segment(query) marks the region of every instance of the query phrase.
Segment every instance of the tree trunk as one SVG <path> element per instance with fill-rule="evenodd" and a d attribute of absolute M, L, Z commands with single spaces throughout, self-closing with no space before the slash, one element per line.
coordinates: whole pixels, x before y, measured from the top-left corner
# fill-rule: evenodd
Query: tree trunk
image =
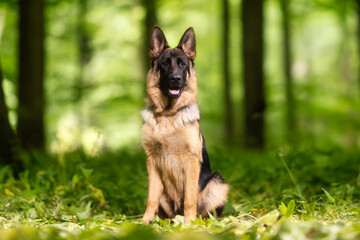
<path fill-rule="evenodd" d="M 18 143 L 15 135 L 9 123 L 8 118 L 8 112 L 7 107 L 5 101 L 5 97 L 2 85 L 3 85 L 3 79 L 1 65 L 0 68 L 0 137 L 0 166 L 9 165 L 11 166 L 13 171 L 16 176 L 23 170 L 23 166 L 17 154 L 18 148 Z"/>
<path fill-rule="evenodd" d="M 91 49 L 89 44 L 90 38 L 87 28 L 86 17 L 88 5 L 88 0 L 78 0 L 78 9 L 77 32 L 77 37 L 79 53 L 78 62 L 79 60 L 79 73 L 76 84 L 75 89 L 75 96 L 74 100 L 77 104 L 82 98 L 85 81 L 85 71 L 86 67 L 90 61 L 91 57 Z"/>
<path fill-rule="evenodd" d="M 88 115 L 86 117 L 86 111 L 83 100 L 84 94 L 85 89 L 88 82 L 86 71 L 92 55 L 92 50 L 90 46 L 90 35 L 88 30 L 86 17 L 88 10 L 88 0 L 77 0 L 78 5 L 77 28 L 78 59 L 78 76 L 77 76 L 74 88 L 74 103 L 73 105 L 80 125 L 76 128 L 76 132 L 73 132 L 73 134 L 80 136 L 82 135 L 84 130 L 87 126 Z"/>
<path fill-rule="evenodd" d="M 157 23 L 156 2 L 156 0 L 142 0 L 142 3 L 145 9 L 146 13 L 143 24 L 143 30 L 144 28 L 143 35 L 143 47 L 142 51 L 143 61 L 144 76 L 146 76 L 146 73 L 150 67 L 150 59 L 148 54 L 149 52 L 150 40 L 150 36 L 153 28 Z"/>
<path fill-rule="evenodd" d="M 246 148 L 264 149 L 265 145 L 264 122 L 265 102 L 264 89 L 263 64 L 263 0 L 242 0 L 242 34 L 243 42 L 242 46 L 243 64 L 244 97 L 245 111 L 245 144 Z"/>
<path fill-rule="evenodd" d="M 43 88 L 44 56 L 44 4 L 43 0 L 19 0 L 19 68 L 18 91 L 19 102 L 18 113 L 18 123 L 17 130 L 19 139 L 22 147 L 26 149 L 32 148 L 37 149 L 43 149 L 44 145 L 44 92 Z"/>
<path fill-rule="evenodd" d="M 228 4 L 229 6 L 228 0 L 222 0 L 223 6 L 223 62 L 224 85 L 224 92 L 225 114 L 225 126 L 226 138 L 230 143 L 233 139 L 234 128 L 233 125 L 233 115 L 230 89 L 231 85 L 230 80 L 230 75 L 229 52 L 229 38 L 230 34 L 229 23 L 229 9 Z"/>
<path fill-rule="evenodd" d="M 280 0 L 282 16 L 283 47 L 283 55 L 285 83 L 286 107 L 286 121 L 287 133 L 288 137 L 292 136 L 295 129 L 294 103 L 293 88 L 293 82 L 291 72 L 292 59 L 291 58 L 291 51 L 290 47 L 291 47 L 290 31 L 289 22 L 290 22 L 289 17 L 288 0 Z"/>
<path fill-rule="evenodd" d="M 357 10 L 357 51 L 358 49 L 357 56 L 357 60 L 358 58 L 357 65 L 357 72 L 358 76 L 357 77 L 358 81 L 358 85 L 359 93 L 360 95 L 360 0 L 355 0 L 357 5 L 356 12 Z"/>

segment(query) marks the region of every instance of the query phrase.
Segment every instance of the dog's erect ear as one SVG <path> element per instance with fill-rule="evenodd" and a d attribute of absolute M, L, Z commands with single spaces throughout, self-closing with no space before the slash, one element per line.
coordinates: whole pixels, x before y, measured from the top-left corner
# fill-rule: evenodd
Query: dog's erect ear
<path fill-rule="evenodd" d="M 188 58 L 192 60 L 192 61 L 195 59 L 196 55 L 196 41 L 194 29 L 191 27 L 187 29 L 183 35 L 178 45 L 178 48 L 182 49 Z"/>
<path fill-rule="evenodd" d="M 155 26 L 153 29 L 151 36 L 149 54 L 150 58 L 153 59 L 157 58 L 161 53 L 164 49 L 169 47 L 167 41 L 163 32 L 158 26 Z"/>

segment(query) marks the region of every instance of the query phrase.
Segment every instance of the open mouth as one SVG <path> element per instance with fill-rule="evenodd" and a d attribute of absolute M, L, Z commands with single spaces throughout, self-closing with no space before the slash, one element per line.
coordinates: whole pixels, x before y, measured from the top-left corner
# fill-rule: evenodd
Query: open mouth
<path fill-rule="evenodd" d="M 180 89 L 169 89 L 169 93 L 172 95 L 178 95 L 180 93 Z"/>

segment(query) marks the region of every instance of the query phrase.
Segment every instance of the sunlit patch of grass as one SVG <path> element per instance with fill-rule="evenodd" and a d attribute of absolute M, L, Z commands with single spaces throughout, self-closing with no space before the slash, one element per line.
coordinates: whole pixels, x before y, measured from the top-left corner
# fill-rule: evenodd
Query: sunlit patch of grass
<path fill-rule="evenodd" d="M 321 221 L 314 219 L 305 221 L 300 219 L 296 214 L 289 217 L 284 215 L 277 209 L 258 217 L 249 214 L 236 216 L 228 216 L 218 220 L 213 218 L 205 219 L 198 219 L 187 225 L 183 224 L 183 217 L 177 216 L 173 221 L 156 219 L 149 225 L 144 224 L 138 219 L 126 219 L 126 215 L 119 219 L 111 218 L 100 213 L 89 222 L 89 227 L 85 228 L 83 221 L 68 221 L 62 220 L 59 224 L 51 220 L 24 218 L 20 219 L 16 217 L 10 220 L 3 218 L 0 219 L 1 230 L 0 235 L 1 239 L 18 239 L 25 235 L 27 239 L 47 239 L 55 236 L 59 239 L 66 239 L 70 238 L 83 239 L 101 239 L 105 238 L 118 239 L 219 239 L 312 239 L 356 239 L 360 237 L 360 225 L 353 221 Z"/>

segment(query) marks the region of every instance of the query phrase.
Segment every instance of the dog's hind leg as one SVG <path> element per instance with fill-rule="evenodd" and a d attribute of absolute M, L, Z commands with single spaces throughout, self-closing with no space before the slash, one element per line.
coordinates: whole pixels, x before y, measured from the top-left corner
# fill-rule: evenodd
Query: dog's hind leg
<path fill-rule="evenodd" d="M 204 188 L 199 194 L 198 199 L 198 215 L 201 215 L 203 217 L 208 217 L 208 212 L 212 213 L 215 209 L 217 216 L 222 216 L 222 211 L 227 200 L 227 195 L 229 188 L 228 184 L 225 183 L 222 177 L 218 172 L 214 172 Z"/>

